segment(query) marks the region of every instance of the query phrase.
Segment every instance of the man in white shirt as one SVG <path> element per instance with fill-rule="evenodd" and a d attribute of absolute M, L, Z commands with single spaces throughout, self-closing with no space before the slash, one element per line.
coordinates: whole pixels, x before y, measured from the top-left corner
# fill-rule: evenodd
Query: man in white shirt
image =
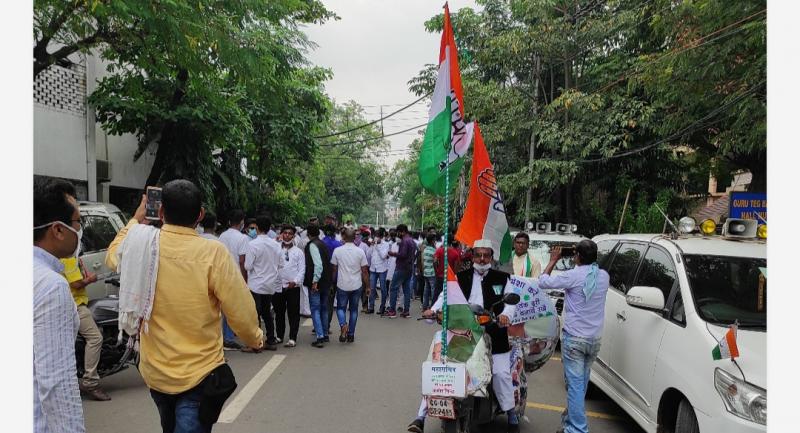
<path fill-rule="evenodd" d="M 216 233 L 217 217 L 212 213 L 206 211 L 204 218 L 201 223 L 198 232 L 201 237 L 208 239 L 214 240 L 218 240 Z"/>
<path fill-rule="evenodd" d="M 281 246 L 274 240 L 269 238 L 267 234 L 270 226 L 270 220 L 265 216 L 256 217 L 257 237 L 249 242 L 245 260 L 245 267 L 248 273 L 248 286 L 253 296 L 259 318 L 265 322 L 267 340 L 264 349 L 269 350 L 276 350 L 275 324 L 271 308 L 273 296 L 280 287 L 279 272 L 281 264 Z"/>
<path fill-rule="evenodd" d="M 513 293 L 513 289 L 507 285 L 510 274 L 492 268 L 493 252 L 490 240 L 483 239 L 475 241 L 473 248 L 473 269 L 462 271 L 457 274 L 458 284 L 470 304 L 480 305 L 487 309 L 492 308 L 497 317 L 497 326 L 486 326 L 486 333 L 491 337 L 492 365 L 492 385 L 500 407 L 508 416 L 508 432 L 519 433 L 519 421 L 514 410 L 515 402 L 511 371 L 511 347 L 509 343 L 507 329 L 516 311 L 516 306 L 501 303 L 504 293 Z M 418 416 L 409 426 L 408 431 L 417 433 L 421 433 L 427 411 L 424 398 Z M 441 310 L 443 303 L 443 295 L 439 296 L 432 308 L 422 314 L 426 317 L 434 317 L 435 313 Z"/>
<path fill-rule="evenodd" d="M 390 244 L 383 239 L 385 236 L 385 229 L 381 228 L 376 233 L 374 242 L 370 249 L 369 261 L 370 273 L 370 285 L 373 289 L 369 295 L 369 305 L 366 314 L 374 314 L 375 300 L 377 293 L 377 283 L 380 282 L 381 296 L 381 310 L 385 305 L 385 300 L 388 296 L 387 276 Z"/>
<path fill-rule="evenodd" d="M 515 235 L 513 242 L 513 251 L 512 260 L 500 267 L 500 270 L 515 275 L 531 278 L 538 278 L 542 272 L 541 265 L 537 259 L 530 256 L 528 251 L 530 242 L 528 233 L 520 232 Z"/>
<path fill-rule="evenodd" d="M 33 342 L 32 346 L 33 370 L 33 433 L 67 432 L 80 433 L 85 431 L 75 360 L 75 339 L 78 332 L 80 320 L 68 282 L 62 274 L 64 267 L 59 258 L 75 257 L 79 254 L 80 241 L 83 230 L 74 186 L 64 180 L 45 178 L 34 180 L 33 197 Z"/>
<path fill-rule="evenodd" d="M 241 232 L 244 226 L 244 222 L 245 216 L 243 210 L 237 209 L 230 212 L 228 229 L 220 235 L 219 239 L 226 247 L 230 253 L 232 258 L 239 268 L 246 282 L 247 280 L 247 272 L 244 266 L 247 249 L 250 238 Z M 241 349 L 243 348 L 235 339 L 234 333 L 228 325 L 226 318 L 223 313 L 223 342 L 225 348 L 234 349 Z"/>
<path fill-rule="evenodd" d="M 356 232 L 352 229 L 344 229 L 342 236 L 345 244 L 334 250 L 331 260 L 333 267 L 333 274 L 337 276 L 336 310 L 341 330 L 339 340 L 341 342 L 354 342 L 354 336 L 356 325 L 360 298 L 362 289 L 369 293 L 370 288 L 368 278 L 368 265 L 366 255 L 363 250 L 353 244 Z M 348 324 L 345 314 L 345 309 L 349 307 L 350 319 Z"/>
<path fill-rule="evenodd" d="M 300 291 L 305 275 L 305 253 L 293 244 L 296 231 L 295 227 L 290 225 L 284 225 L 279 236 L 281 243 L 281 255 L 282 265 L 279 272 L 281 290 L 273 296 L 276 316 L 276 323 L 277 341 L 282 342 L 285 334 L 286 322 L 286 316 L 288 312 L 289 330 L 289 338 L 283 347 L 295 347 L 299 328 Z"/>
<path fill-rule="evenodd" d="M 386 283 L 387 291 L 391 286 L 393 275 L 396 269 L 396 256 L 390 255 L 387 261 L 387 276 Z M 396 254 L 399 250 L 399 244 L 397 241 L 395 229 L 390 229 L 387 241 L 389 245 L 389 251 Z M 383 316 L 387 313 L 385 307 L 388 299 L 388 292 L 385 292 L 382 287 L 380 306 L 378 313 L 379 315 Z"/>

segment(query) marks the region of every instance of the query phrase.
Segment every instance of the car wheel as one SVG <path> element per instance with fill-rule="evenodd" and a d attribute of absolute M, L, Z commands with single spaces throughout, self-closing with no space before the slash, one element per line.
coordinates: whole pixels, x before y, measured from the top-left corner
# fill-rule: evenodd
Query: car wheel
<path fill-rule="evenodd" d="M 684 398 L 680 403 L 678 409 L 675 426 L 675 433 L 699 433 L 699 426 L 693 409 L 690 403 Z"/>

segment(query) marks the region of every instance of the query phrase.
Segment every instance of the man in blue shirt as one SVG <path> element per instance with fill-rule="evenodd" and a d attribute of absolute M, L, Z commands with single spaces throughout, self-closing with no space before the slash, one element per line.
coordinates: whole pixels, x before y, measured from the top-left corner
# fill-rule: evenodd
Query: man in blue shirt
<path fill-rule="evenodd" d="M 396 258 L 396 266 L 394 274 L 392 278 L 390 305 L 386 317 L 393 318 L 397 316 L 396 309 L 398 290 L 402 285 L 404 298 L 404 309 L 401 317 L 408 318 L 410 314 L 411 288 L 410 281 L 413 265 L 418 249 L 417 245 L 410 235 L 407 227 L 404 223 L 397 226 L 397 233 L 400 238 L 398 252 L 389 251 L 389 255 Z"/>
<path fill-rule="evenodd" d="M 599 269 L 597 263 L 597 245 L 589 239 L 580 241 L 576 247 L 575 268 L 553 277 L 550 275 L 561 256 L 561 247 L 555 247 L 551 252 L 550 262 L 539 279 L 539 289 L 565 289 L 564 322 L 562 337 L 562 360 L 567 390 L 567 409 L 562 415 L 562 432 L 567 433 L 588 433 L 588 425 L 585 413 L 585 396 L 592 365 L 599 352 L 603 327 L 606 294 L 609 286 L 609 275 L 605 270 Z"/>
<path fill-rule="evenodd" d="M 336 240 L 336 227 L 332 224 L 326 224 L 323 229 L 325 236 L 322 240 L 326 247 L 330 258 L 332 255 L 334 250 L 342 245 L 342 242 Z M 328 314 L 327 319 L 327 327 L 325 335 L 327 337 L 330 333 L 330 326 L 332 318 L 336 314 L 333 314 L 333 307 L 336 290 L 334 282 L 336 281 L 336 275 L 331 275 L 332 286 L 329 291 L 327 299 L 327 310 Z M 334 217 L 330 216 L 326 216 L 326 222 Z M 328 342 L 328 338 L 324 338 L 324 342 Z"/>

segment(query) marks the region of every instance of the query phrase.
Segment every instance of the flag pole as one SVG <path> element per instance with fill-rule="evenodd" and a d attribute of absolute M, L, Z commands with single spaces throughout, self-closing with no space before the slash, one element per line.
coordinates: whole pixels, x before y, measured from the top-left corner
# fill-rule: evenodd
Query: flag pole
<path fill-rule="evenodd" d="M 448 266 L 449 238 L 449 230 L 448 226 L 449 216 L 449 201 L 450 179 L 449 166 L 450 168 L 450 151 L 452 147 L 452 116 L 451 118 L 450 125 L 446 148 L 445 161 L 445 193 L 444 232 L 444 243 L 443 247 L 444 257 L 443 307 L 442 334 L 442 360 L 446 365 L 448 346 L 447 342 L 448 314 L 447 291 L 447 283 L 449 270 Z M 445 14 L 444 19 L 449 20 L 449 8 L 447 2 L 444 5 Z M 446 56 L 448 57 L 453 53 L 449 53 L 450 46 L 445 48 Z M 447 27 L 445 22 L 445 29 Z"/>

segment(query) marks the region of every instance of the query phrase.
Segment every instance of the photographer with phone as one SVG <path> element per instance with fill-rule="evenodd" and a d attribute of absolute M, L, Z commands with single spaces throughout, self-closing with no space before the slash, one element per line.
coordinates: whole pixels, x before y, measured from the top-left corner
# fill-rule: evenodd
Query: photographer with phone
<path fill-rule="evenodd" d="M 565 304 L 563 316 L 562 349 L 562 360 L 567 391 L 567 408 L 562 417 L 562 431 L 579 432 L 589 432 L 585 411 L 585 397 L 591 366 L 599 352 L 603 327 L 606 293 L 609 286 L 609 274 L 597 266 L 597 246 L 592 240 L 581 240 L 575 247 L 554 247 L 551 251 L 549 263 L 539 279 L 539 288 L 547 290 L 563 289 L 565 293 Z M 576 267 L 551 278 L 551 273 L 561 258 L 573 254 Z"/>

